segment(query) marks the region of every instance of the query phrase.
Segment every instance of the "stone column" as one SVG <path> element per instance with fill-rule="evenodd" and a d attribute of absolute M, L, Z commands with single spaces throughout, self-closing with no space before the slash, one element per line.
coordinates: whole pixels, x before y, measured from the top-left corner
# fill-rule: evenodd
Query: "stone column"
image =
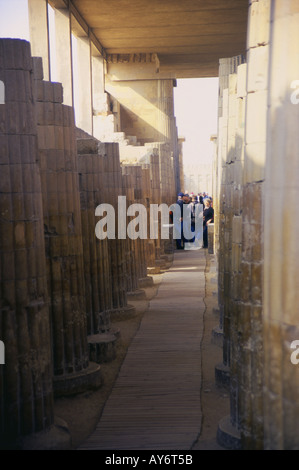
<path fill-rule="evenodd" d="M 101 386 L 101 373 L 99 365 L 89 362 L 87 339 L 83 258 L 83 250 L 76 142 L 73 108 L 62 104 L 62 84 L 42 81 L 42 66 L 40 57 L 35 59 L 36 116 L 38 129 L 39 163 L 41 175 L 48 278 L 48 288 L 51 301 L 51 313 L 54 371 L 54 390 L 56 395 L 77 393 L 89 388 Z"/>
<path fill-rule="evenodd" d="M 70 106 L 73 106 L 73 97 L 72 58 L 71 41 L 70 18 L 69 10 L 67 8 L 63 9 L 55 8 L 55 27 L 56 59 L 56 66 L 57 74 L 55 77 L 55 81 L 62 83 L 63 89 L 63 103 Z"/>
<path fill-rule="evenodd" d="M 32 74 L 32 63 L 29 43 L 25 41 L 1 39 L 0 44 L 0 79 L 5 85 L 5 104 L 0 105 L 0 232 L 1 236 L 0 257 L 1 298 L 0 303 L 0 337 L 5 345 L 5 364 L 0 366 L 0 447 L 7 448 L 35 449 L 70 448 L 70 436 L 63 425 L 58 430 L 54 425 L 52 372 L 51 339 L 43 222 L 41 182 L 38 164 L 37 145 L 37 131 L 34 113 Z"/>
<path fill-rule="evenodd" d="M 133 264 L 132 274 L 134 279 L 130 280 L 130 286 L 129 291 L 127 294 L 129 299 L 145 298 L 145 292 L 139 288 L 141 284 L 146 285 L 151 283 L 152 278 L 147 278 L 147 264 L 146 251 L 149 235 L 149 230 L 147 239 L 142 239 L 130 240 L 130 252 L 131 264 Z M 144 170 L 141 165 L 127 165 L 123 164 L 122 168 L 123 174 L 123 180 L 125 185 L 128 205 L 135 203 L 143 204 L 147 211 L 147 223 L 149 216 L 149 209 L 147 206 L 147 200 L 149 197 L 149 170 Z"/>
<path fill-rule="evenodd" d="M 242 232 L 242 248 L 240 286 L 240 309 L 239 336 L 240 362 L 244 365 L 239 371 L 239 392 L 238 421 L 241 434 L 242 447 L 248 449 L 263 449 L 263 353 L 264 353 L 262 327 L 263 297 L 262 293 L 263 279 L 263 207 L 267 132 L 266 128 L 267 118 L 269 46 L 270 2 L 266 0 L 250 3 L 247 45 L 247 72 L 246 85 L 247 91 L 245 125 L 245 148 L 243 190 Z"/>
<path fill-rule="evenodd" d="M 299 340 L 298 316 L 299 294 L 298 284 L 299 274 L 299 253 L 298 242 L 299 220 L 299 181 L 298 177 L 299 171 L 298 161 L 299 143 L 298 125 L 299 119 L 298 89 L 299 71 L 299 6 L 296 0 L 278 0 L 271 3 L 271 28 L 268 113 L 267 128 L 268 132 L 266 158 L 264 203 L 264 264 L 263 329 L 264 351 L 263 374 L 263 392 L 264 449 L 290 450 L 299 448 L 299 391 L 298 354 L 291 346 L 293 341 Z M 294 356 L 291 363 L 292 352 Z"/>
<path fill-rule="evenodd" d="M 128 247 L 127 258 L 127 270 L 132 274 L 128 276 L 127 295 L 128 300 L 140 299 L 145 298 L 145 294 L 143 290 L 139 289 L 139 279 L 145 275 L 141 274 L 142 255 L 145 240 L 138 238 L 135 240 L 128 238 L 127 243 Z M 138 165 L 122 165 L 122 176 L 124 187 L 126 193 L 127 207 L 134 203 L 141 204 L 145 207 L 142 197 L 141 180 L 142 168 Z M 140 213 L 138 217 L 143 217 Z"/>
<path fill-rule="evenodd" d="M 118 196 L 124 196 L 125 192 L 123 187 L 122 174 L 119 157 L 119 145 L 116 143 L 106 143 L 106 152 L 104 158 L 104 168 L 105 176 L 104 185 L 107 196 L 107 203 L 111 204 L 115 210 L 116 228 L 115 239 L 108 239 L 108 248 L 112 290 L 112 302 L 111 321 L 121 319 L 129 318 L 136 314 L 136 309 L 127 303 L 127 287 L 126 254 L 128 247 L 128 242 L 127 238 L 124 239 L 118 238 Z"/>
<path fill-rule="evenodd" d="M 81 36 L 76 38 L 77 50 L 73 52 L 77 54 L 78 67 L 77 71 L 78 75 L 78 80 L 77 87 L 75 87 L 75 116 L 76 126 L 91 135 L 93 135 L 92 99 L 91 74 L 91 58 L 90 41 L 88 37 Z"/>
<path fill-rule="evenodd" d="M 109 362 L 117 356 L 115 346 L 119 331 L 111 327 L 110 314 L 112 307 L 112 286 L 109 262 L 108 239 L 101 240 L 96 237 L 95 229 L 97 221 L 95 214 L 96 208 L 103 203 L 107 203 L 107 195 L 104 185 L 105 174 L 104 169 L 104 160 L 108 144 L 101 143 L 94 138 L 86 136 L 77 138 L 79 182 L 80 191 L 82 231 L 83 239 L 83 250 L 86 310 L 87 318 L 87 329 L 90 360 L 98 363 Z"/>
<path fill-rule="evenodd" d="M 242 83 L 243 95 L 247 94 L 246 103 L 244 138 L 245 142 L 244 157 L 244 170 L 236 166 L 236 175 L 243 173 L 243 187 L 240 194 L 242 202 L 240 212 L 240 198 L 236 202 L 233 223 L 233 251 L 232 256 L 233 272 L 230 308 L 230 374 L 231 410 L 230 417 L 226 421 L 227 429 L 230 425 L 234 431 L 231 445 L 248 449 L 261 449 L 263 444 L 263 354 L 262 315 L 263 222 L 263 202 L 265 171 L 267 104 L 269 35 L 270 1 L 258 1 L 250 3 L 247 49 L 246 92 L 244 88 L 244 78 Z M 241 146 L 236 139 L 236 150 Z"/>
<path fill-rule="evenodd" d="M 237 73 L 230 74 L 228 78 L 228 89 L 224 89 L 222 94 L 221 111 L 222 116 L 219 120 L 219 141 L 218 150 L 221 154 L 223 164 L 217 168 L 217 176 L 221 175 L 221 183 L 219 190 L 221 197 L 219 206 L 220 211 L 218 224 L 219 244 L 219 292 L 220 324 L 217 333 L 223 329 L 223 364 L 216 366 L 216 381 L 227 386 L 229 382 L 231 407 L 230 408 L 231 414 L 219 422 L 218 439 L 223 445 L 232 448 L 240 448 L 240 441 L 238 408 L 239 402 L 239 389 L 238 372 L 240 360 L 239 329 L 240 313 L 240 298 L 239 283 L 241 256 L 242 228 L 242 202 L 244 151 L 244 132 L 245 110 L 246 80 L 246 64 L 238 65 L 238 61 L 233 61 Z"/>
<path fill-rule="evenodd" d="M 83 245 L 85 287 L 86 297 L 87 327 L 88 335 L 99 333 L 103 324 L 102 317 L 105 313 L 110 311 L 112 307 L 111 280 L 109 267 L 108 240 L 100 240 L 96 238 L 95 229 L 97 221 L 95 215 L 95 211 L 98 205 L 107 202 L 107 195 L 105 190 L 104 183 L 105 176 L 104 169 L 104 159 L 107 144 L 101 143 L 95 139 L 91 138 L 77 138 L 79 182 L 80 191 L 82 231 L 84 241 L 87 241 Z"/>
<path fill-rule="evenodd" d="M 226 228 L 226 212 L 230 206 L 230 199 L 226 193 L 227 181 L 227 177 L 226 172 L 229 168 L 228 145 L 228 136 L 229 86 L 229 76 L 237 72 L 237 67 L 244 61 L 244 57 L 241 55 L 235 57 L 220 60 L 219 71 L 219 90 L 218 113 L 218 126 L 217 149 L 217 180 L 215 184 L 216 191 L 213 200 L 214 214 L 214 227 L 215 253 L 218 263 L 218 296 L 219 312 L 220 316 L 219 323 L 220 330 L 223 330 L 224 320 L 224 291 L 228 281 L 229 277 L 223 273 L 228 272 L 227 268 L 228 252 L 224 244 L 230 242 L 227 238 L 232 228 L 231 226 Z M 227 383 L 229 379 L 229 336 L 225 334 L 224 338 L 223 359 L 223 364 L 216 367 L 216 378 L 223 383 Z M 225 230 L 228 230 L 227 234 L 225 239 Z M 225 255 L 226 257 L 226 267 L 225 264 Z"/>
<path fill-rule="evenodd" d="M 105 119 L 102 115 L 106 116 L 110 112 L 107 94 L 105 91 L 104 81 L 105 79 L 105 62 L 102 56 L 97 55 L 92 47 L 92 103 L 93 125 L 93 135 L 101 140 L 104 133 L 104 129 L 105 127 L 103 119 Z"/>
<path fill-rule="evenodd" d="M 176 123 L 174 115 L 174 111 L 173 80 L 163 80 L 159 79 L 157 83 L 157 98 L 158 111 L 156 129 L 157 127 L 157 133 L 156 140 L 162 142 L 167 142 L 169 145 L 169 157 L 172 157 L 172 167 L 168 169 L 170 175 L 174 178 L 175 185 L 174 186 L 174 195 L 176 196 L 179 190 L 177 182 L 177 176 L 179 171 L 177 157 L 177 136 Z"/>
<path fill-rule="evenodd" d="M 44 74 L 45 80 L 50 80 L 50 69 L 49 46 L 48 16 L 47 5 L 47 0 L 28 0 L 29 27 L 30 33 L 31 54 L 34 56 L 42 57 L 44 69 Z"/>

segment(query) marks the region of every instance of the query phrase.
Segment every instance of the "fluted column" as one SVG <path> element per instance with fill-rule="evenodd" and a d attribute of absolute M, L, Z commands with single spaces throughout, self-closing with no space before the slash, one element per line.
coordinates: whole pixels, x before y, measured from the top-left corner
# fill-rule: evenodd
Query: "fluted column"
<path fill-rule="evenodd" d="M 73 108 L 62 104 L 62 84 L 43 81 L 41 60 L 37 57 L 35 71 L 36 117 L 38 125 L 39 164 L 41 173 L 48 282 L 48 288 L 51 301 L 51 316 L 54 370 L 54 390 L 56 394 L 76 393 L 91 387 L 101 386 L 101 371 L 98 365 L 89 363 L 86 322 L 84 273 L 83 264 L 83 249 L 76 141 Z"/>
<path fill-rule="evenodd" d="M 5 364 L 0 366 L 0 448 L 49 448 L 70 445 L 69 435 L 62 430 L 56 432 L 54 424 L 51 340 L 43 219 L 41 182 L 38 164 L 37 143 L 37 129 L 34 114 L 34 99 L 32 77 L 32 63 L 29 43 L 25 41 L 1 39 L 0 44 L 0 80 L 5 84 L 5 102 L 0 109 L 0 232 L 1 236 L 0 255 L 1 298 L 0 303 L 0 337 L 5 345 Z"/>

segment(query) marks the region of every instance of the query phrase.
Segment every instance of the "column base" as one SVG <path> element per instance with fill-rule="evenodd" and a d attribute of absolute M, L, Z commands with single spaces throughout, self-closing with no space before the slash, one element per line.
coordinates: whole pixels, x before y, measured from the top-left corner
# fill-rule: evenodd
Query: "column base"
<path fill-rule="evenodd" d="M 135 307 L 131 305 L 127 305 L 126 307 L 122 307 L 117 309 L 110 310 L 110 314 L 111 322 L 116 321 L 122 321 L 130 319 L 136 316 L 137 312 Z"/>
<path fill-rule="evenodd" d="M 89 335 L 87 338 L 89 347 L 89 360 L 98 364 L 112 362 L 116 357 L 116 344 L 117 338 L 113 333 L 108 332 L 106 333 L 101 333 L 93 335 Z"/>
<path fill-rule="evenodd" d="M 155 266 L 158 267 L 163 268 L 161 269 L 166 269 L 166 260 L 161 258 L 160 259 L 156 259 L 155 262 Z"/>
<path fill-rule="evenodd" d="M 217 433 L 217 440 L 218 444 L 227 449 L 232 450 L 241 450 L 241 439 L 240 432 L 232 424 L 229 416 L 224 417 L 219 423 Z"/>
<path fill-rule="evenodd" d="M 71 450 L 72 446 L 71 436 L 66 422 L 61 419 L 55 416 L 53 425 L 49 427 L 49 429 L 20 438 L 18 440 L 16 444 L 17 449 L 24 450 Z"/>
<path fill-rule="evenodd" d="M 215 366 L 215 381 L 217 386 L 224 387 L 228 389 L 230 384 L 230 368 L 222 363 Z"/>
<path fill-rule="evenodd" d="M 140 300 L 146 300 L 146 296 L 145 291 L 141 289 L 137 289 L 137 290 L 131 292 L 127 292 L 127 300 L 131 301 Z"/>
<path fill-rule="evenodd" d="M 54 376 L 53 381 L 53 389 L 55 397 L 73 395 L 84 392 L 91 389 L 98 389 L 102 384 L 102 378 L 101 369 L 99 365 L 91 362 L 87 368 L 78 372 L 72 373 L 65 376 Z"/>
<path fill-rule="evenodd" d="M 165 260 L 167 264 L 168 263 L 172 263 L 173 261 L 173 252 L 169 253 L 167 255 L 167 253 L 163 255 L 161 255 L 161 259 Z"/>
<path fill-rule="evenodd" d="M 147 267 L 147 271 L 148 275 L 160 274 L 161 272 L 161 271 L 160 267 L 156 266 L 150 266 L 152 267 Z"/>
<path fill-rule="evenodd" d="M 138 280 L 138 284 L 139 288 L 152 287 L 154 286 L 153 279 L 152 277 L 148 276 L 147 277 L 141 278 Z"/>

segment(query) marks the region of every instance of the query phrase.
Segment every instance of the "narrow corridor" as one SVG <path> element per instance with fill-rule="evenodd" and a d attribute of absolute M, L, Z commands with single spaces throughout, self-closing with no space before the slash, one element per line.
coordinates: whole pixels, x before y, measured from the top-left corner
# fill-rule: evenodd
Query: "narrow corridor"
<path fill-rule="evenodd" d="M 197 441 L 202 431 L 203 412 L 201 400 L 203 375 L 202 370 L 202 344 L 204 333 L 204 318 L 206 310 L 205 297 L 205 272 L 208 255 L 206 250 L 176 252 L 172 266 L 164 275 L 157 296 L 151 300 L 149 309 L 145 313 L 138 331 L 130 346 L 100 420 L 94 432 L 79 449 L 131 450 L 150 449 L 179 449 L 184 450 L 198 447 Z M 211 330 L 208 335 L 211 344 Z"/>

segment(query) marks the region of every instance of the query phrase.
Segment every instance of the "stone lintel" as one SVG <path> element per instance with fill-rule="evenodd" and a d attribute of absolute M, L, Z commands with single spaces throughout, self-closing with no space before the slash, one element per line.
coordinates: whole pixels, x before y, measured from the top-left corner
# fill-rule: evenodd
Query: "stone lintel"
<path fill-rule="evenodd" d="M 159 72 L 159 60 L 142 60 L 138 61 L 133 59 L 128 58 L 128 60 L 123 59 L 123 61 L 117 60 L 116 62 L 112 61 L 108 61 L 107 68 L 107 73 L 109 77 L 109 80 L 113 81 L 144 80 L 161 79 L 161 75 Z M 163 78 L 169 78 L 168 76 Z"/>

